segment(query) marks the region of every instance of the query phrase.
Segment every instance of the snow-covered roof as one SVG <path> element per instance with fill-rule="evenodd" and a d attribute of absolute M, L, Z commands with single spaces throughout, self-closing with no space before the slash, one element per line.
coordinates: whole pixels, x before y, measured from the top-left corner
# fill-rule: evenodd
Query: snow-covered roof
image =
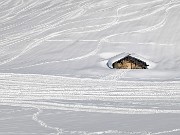
<path fill-rule="evenodd" d="M 113 63 L 117 62 L 117 61 L 122 59 L 128 56 L 130 56 L 140 60 L 144 62 L 148 65 L 149 65 L 148 68 L 153 68 L 155 65 L 156 64 L 151 61 L 146 59 L 141 56 L 138 55 L 134 53 L 131 54 L 127 53 L 122 53 L 120 54 L 115 56 L 109 59 L 107 64 L 109 68 L 113 68 Z"/>
<path fill-rule="evenodd" d="M 109 68 L 113 68 L 112 64 L 113 66 L 113 62 L 114 63 L 119 60 L 122 59 L 127 56 L 131 54 L 127 53 L 122 53 L 120 54 L 115 56 L 109 59 L 107 64 Z"/>

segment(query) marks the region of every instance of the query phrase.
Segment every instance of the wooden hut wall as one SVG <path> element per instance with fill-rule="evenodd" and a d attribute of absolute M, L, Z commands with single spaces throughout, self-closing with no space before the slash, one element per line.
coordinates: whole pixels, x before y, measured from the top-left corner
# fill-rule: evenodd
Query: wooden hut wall
<path fill-rule="evenodd" d="M 134 69 L 147 69 L 147 64 L 144 62 L 138 59 L 134 58 L 130 56 L 128 56 L 118 61 L 113 64 L 113 67 L 119 69 L 127 69 L 125 68 L 131 69 L 129 68 Z M 129 65 L 131 62 L 131 66 Z"/>

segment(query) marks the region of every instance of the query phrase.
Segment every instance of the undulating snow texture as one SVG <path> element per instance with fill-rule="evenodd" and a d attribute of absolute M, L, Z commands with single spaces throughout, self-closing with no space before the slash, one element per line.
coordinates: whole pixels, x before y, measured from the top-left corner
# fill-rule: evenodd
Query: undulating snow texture
<path fill-rule="evenodd" d="M 180 27 L 180 0 L 153 0 L 155 1 L 146 0 L 65 0 L 1 0 L 0 13 L 0 72 L 7 73 L 16 73 L 56 75 L 86 78 L 102 78 L 107 77 L 112 74 L 116 74 L 116 70 L 110 70 L 107 66 L 107 61 L 112 57 L 122 53 L 134 53 L 152 62 L 155 66 L 148 70 L 130 70 L 123 75 L 120 79 L 143 80 L 178 80 L 180 77 Z"/>
<path fill-rule="evenodd" d="M 180 0 L 0 0 L 0 135 L 180 135 L 180 40 Z M 108 67 L 108 61 L 112 63 L 123 54 L 130 54 L 148 63 L 151 67 L 146 70 L 122 70 L 112 69 Z"/>
<path fill-rule="evenodd" d="M 180 135 L 180 129 L 179 122 L 180 120 L 180 85 L 179 81 L 168 82 L 132 81 L 114 81 L 95 79 L 82 79 L 45 75 L 36 75 L 8 74 L 0 74 L 0 134 L 3 135 L 28 135 L 34 134 L 41 135 L 118 135 Z"/>

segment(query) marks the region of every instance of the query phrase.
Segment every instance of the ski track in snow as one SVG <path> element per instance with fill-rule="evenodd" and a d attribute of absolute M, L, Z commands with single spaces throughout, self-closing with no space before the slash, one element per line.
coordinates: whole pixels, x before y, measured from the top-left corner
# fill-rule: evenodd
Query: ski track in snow
<path fill-rule="evenodd" d="M 53 76 L 42 75 L 38 75 L 6 74 L 0 74 L 0 104 L 2 105 L 19 106 L 24 107 L 37 108 L 38 112 L 34 113 L 32 119 L 38 123 L 45 128 L 52 129 L 56 132 L 52 133 L 57 135 L 65 133 L 72 134 L 83 134 L 87 135 L 106 134 L 138 134 L 155 135 L 175 132 L 179 132 L 180 129 L 174 129 L 171 131 L 166 131 L 154 133 L 142 132 L 138 132 L 110 131 L 106 131 L 90 133 L 86 132 L 76 131 L 72 132 L 61 129 L 57 127 L 53 127 L 48 125 L 37 117 L 47 109 L 53 109 L 73 111 L 80 111 L 91 112 L 106 113 L 129 114 L 159 114 L 163 113 L 167 114 L 180 114 L 180 108 L 178 107 L 180 100 L 180 82 L 136 82 L 114 81 L 87 79 L 70 78 Z M 148 101 L 154 101 L 153 105 L 147 103 L 146 108 L 140 107 Z M 94 102 L 89 105 L 85 103 L 83 104 L 84 101 L 96 101 L 94 104 Z M 106 102 L 112 105 L 109 105 L 104 104 L 100 104 L 97 102 Z M 119 106 L 118 107 L 112 103 L 124 103 Z M 174 108 L 175 109 L 168 109 L 168 105 Z M 53 102 L 58 100 L 60 102 Z M 75 102 L 81 102 L 80 104 Z M 131 106 L 128 105 L 130 102 Z M 62 101 L 66 101 L 65 103 Z M 160 104 L 158 108 L 158 104 Z"/>
<path fill-rule="evenodd" d="M 96 32 L 104 30 L 113 26 L 121 23 L 122 22 L 127 22 L 135 20 L 139 20 L 150 15 L 155 14 L 160 11 L 165 11 L 165 17 L 163 21 L 158 24 L 151 26 L 147 28 L 134 31 L 131 31 L 122 33 L 118 33 L 104 37 L 101 39 L 99 39 L 99 43 L 96 49 L 86 55 L 80 57 L 63 60 L 61 61 L 71 61 L 84 59 L 94 55 L 98 52 L 101 47 L 101 43 L 104 42 L 108 42 L 108 38 L 118 35 L 126 34 L 128 33 L 145 32 L 152 31 L 159 28 L 163 27 L 166 22 L 167 17 L 166 15 L 168 11 L 174 7 L 179 6 L 179 3 L 175 1 L 175 2 L 170 1 L 169 3 L 156 10 L 151 13 L 147 13 L 147 14 L 136 18 L 124 20 L 125 21 L 118 21 L 119 17 L 119 13 L 118 15 L 119 10 L 120 10 L 129 6 L 133 6 L 134 5 L 136 6 L 144 4 L 150 4 L 155 2 L 157 1 L 153 1 L 151 2 L 136 4 L 134 4 L 123 6 L 117 9 L 117 14 L 113 17 L 116 19 L 110 23 L 92 26 L 75 28 L 65 30 L 52 33 L 46 36 L 36 40 L 28 45 L 25 49 L 15 56 L 0 62 L 0 65 L 2 65 L 10 62 L 18 58 L 30 50 L 36 47 L 42 43 L 43 42 L 57 36 L 69 33 L 83 33 Z M 67 13 L 67 15 L 62 15 L 62 17 L 58 17 L 58 18 L 49 22 L 36 26 L 34 27 L 36 28 L 30 27 L 32 29 L 26 34 L 25 35 L 21 34 L 19 40 L 18 37 L 14 40 L 18 40 L 16 42 L 9 40 L 8 36 L 12 37 L 11 36 L 11 34 L 7 34 L 3 36 L 6 36 L 5 40 L 6 40 L 5 44 L 9 45 L 17 43 L 24 41 L 32 39 L 31 38 L 30 36 L 28 39 L 28 34 L 29 33 L 33 33 L 37 32 L 42 33 L 48 31 L 48 30 L 60 27 L 62 25 L 66 25 L 62 23 L 66 21 L 67 20 L 73 20 L 74 17 L 73 14 L 77 14 L 81 9 L 81 8 L 85 11 L 88 6 L 89 5 L 84 5 L 86 6 L 83 6 L 72 12 Z M 22 12 L 32 8 L 41 3 L 35 2 L 31 8 L 31 4 L 28 8 L 25 8 L 22 10 L 16 13 L 15 17 Z M 62 7 L 67 6 L 66 3 L 63 5 L 60 4 L 60 7 L 53 8 L 46 11 L 41 12 L 38 14 L 45 14 L 52 11 L 56 10 L 58 8 Z M 11 25 L 9 26 L 0 30 L 4 30 L 15 28 L 21 25 L 23 25 L 23 22 L 19 23 L 21 24 Z M 87 31 L 81 31 L 81 29 L 84 29 L 89 27 L 90 28 L 97 27 L 101 27 L 103 28 Z M 4 39 L 1 39 L 0 46 L 5 46 L 3 42 L 4 42 Z M 78 8 L 82 2 L 78 2 L 76 3 Z M 75 18 L 83 15 L 84 11 L 83 13 L 78 14 Z M 33 38 L 36 37 L 36 34 L 32 37 Z M 27 36 L 27 38 L 24 38 L 24 36 Z M 172 6 L 169 5 L 173 4 L 172 5 Z M 136 13 L 136 12 L 137 11 L 133 12 Z M 123 15 L 126 16 L 126 15 L 127 14 Z M 74 21 L 70 22 L 73 23 L 73 22 Z M 37 65 L 39 64 L 38 62 Z"/>
<path fill-rule="evenodd" d="M 129 70 L 125 70 L 123 71 L 116 71 L 114 74 L 101 78 L 103 80 L 80 79 L 40 75 L 0 74 L 0 105 L 5 105 L 27 107 L 37 108 L 37 112 L 33 114 L 32 119 L 45 128 L 53 129 L 56 133 L 51 133 L 58 135 L 63 133 L 91 135 L 110 134 L 155 135 L 177 132 L 179 133 L 180 129 L 175 129 L 168 131 L 159 132 L 155 133 L 141 132 L 105 131 L 92 133 L 76 131 L 72 132 L 65 131 L 57 127 L 51 127 L 37 117 L 46 109 L 52 109 L 76 111 L 107 113 L 130 114 L 150 114 L 169 113 L 180 114 L 180 108 L 178 108 L 180 100 L 180 82 L 127 82 L 115 81 L 124 77 Z M 51 32 L 42 36 L 40 35 L 54 29 L 78 22 L 77 21 L 72 20 L 82 16 L 87 16 L 91 14 L 84 15 L 91 5 L 93 2 L 86 0 L 78 2 L 73 1 L 61 2 L 56 5 L 56 2 L 52 3 L 48 6 L 36 8 L 39 6 L 52 1 L 48 0 L 44 1 L 38 0 L 30 0 L 27 2 L 19 0 L 11 5 L 12 0 L 5 1 L 1 1 L 0 6 L 5 8 L 5 10 L 0 9 L 0 33 L 0 52 L 3 53 L 17 44 L 28 41 L 28 45 L 11 57 L 4 60 L 0 60 L 0 65 L 3 65 L 12 62 L 32 49 L 38 46 L 45 41 L 57 42 L 51 38 L 53 38 L 64 34 L 79 33 L 90 33 L 102 31 L 122 23 L 139 20 L 164 10 L 164 18 L 159 23 L 146 28 L 109 35 L 94 41 L 98 43 L 97 48 L 85 55 L 79 57 L 56 61 L 50 61 L 24 67 L 14 68 L 15 69 L 23 68 L 52 63 L 80 60 L 87 58 L 97 54 L 102 47 L 102 43 L 108 42 L 111 43 L 123 43 L 110 41 L 108 39 L 114 36 L 127 34 L 130 33 L 146 33 L 160 28 L 164 26 L 167 20 L 168 11 L 173 8 L 180 5 L 180 1 L 172 1 L 151 12 L 144 15 L 139 15 L 132 18 L 131 17 L 124 20 L 119 20 L 123 16 L 128 16 L 139 12 L 138 10 L 127 14 L 119 14 L 120 10 L 133 6 L 145 5 L 162 1 L 160 0 L 144 3 L 127 5 L 120 5 L 115 15 L 111 16 L 95 18 L 88 20 L 95 20 L 105 18 L 115 18 L 112 22 L 96 25 L 76 27 L 60 30 L 56 32 Z M 54 16 L 59 15 L 58 17 L 49 21 L 53 16 L 40 21 L 40 23 L 30 26 L 26 25 L 39 17 L 50 13 L 54 11 Z M 157 101 L 151 104 L 147 104 L 147 108 L 142 108 L 142 106 L 145 101 Z M 92 105 L 87 105 L 81 101 L 97 101 L 97 103 L 92 103 Z M 107 102 L 112 105 L 108 106 L 105 104 L 98 104 L 98 102 Z M 123 102 L 120 106 L 116 106 L 112 103 L 118 103 Z M 60 9 L 66 8 L 67 12 L 63 13 Z M 15 31 L 18 27 L 22 27 L 22 31 Z M 107 2 L 110 6 L 114 7 L 114 3 Z M 110 8 L 105 8 L 98 11 L 98 12 L 107 10 Z M 172 46 L 167 44 L 157 44 L 163 46 Z M 92 40 L 84 40 L 84 42 L 92 42 Z M 168 109 L 169 106 L 173 107 L 175 109 Z M 59 103 L 52 101 L 54 100 L 59 100 Z M 81 104 L 76 103 L 76 101 L 82 102 Z M 59 42 L 67 40 L 56 40 Z M 152 45 L 157 43 L 146 43 Z M 67 101 L 66 105 L 63 101 Z M 72 21 L 67 23 L 68 20 Z M 72 41 L 71 39 L 66 42 Z M 20 20 L 17 23 L 16 20 Z"/>
<path fill-rule="evenodd" d="M 44 122 L 37 117 L 40 115 L 41 112 L 42 114 L 43 110 L 38 108 L 38 112 L 34 113 L 32 119 L 37 122 L 42 126 L 45 128 L 52 129 L 58 132 L 54 134 L 58 135 L 62 134 L 62 131 L 57 127 L 53 127 L 49 126 Z"/>
<path fill-rule="evenodd" d="M 40 100 L 49 100 L 54 99 L 62 100 L 89 101 L 93 100 L 98 101 L 115 102 L 124 101 L 130 100 L 133 104 L 133 101 L 155 100 L 164 102 L 165 107 L 166 105 L 166 101 L 174 101 L 178 103 L 180 100 L 179 82 L 143 82 L 132 82 L 128 83 L 126 82 L 86 79 L 78 79 L 59 77 L 52 76 L 32 75 L 1 74 L 0 79 L 0 83 L 1 89 L 0 93 L 1 99 L 1 103 L 4 104 L 28 106 L 38 107 L 48 109 L 60 109 L 64 110 L 85 111 L 96 112 L 113 113 L 132 114 L 167 113 L 180 113 L 180 109 L 171 110 L 160 108 L 162 109 L 144 109 L 126 108 L 126 106 L 121 106 L 122 108 L 111 107 L 103 106 L 97 106 L 96 104 L 92 106 L 80 105 L 75 105 L 59 103 L 47 102 Z"/>

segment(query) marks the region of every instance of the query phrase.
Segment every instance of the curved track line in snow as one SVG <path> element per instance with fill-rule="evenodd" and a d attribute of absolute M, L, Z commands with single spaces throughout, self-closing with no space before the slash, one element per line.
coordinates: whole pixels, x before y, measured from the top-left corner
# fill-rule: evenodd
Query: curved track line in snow
<path fill-rule="evenodd" d="M 97 54 L 98 50 L 99 51 L 101 47 L 101 42 L 107 42 L 108 40 L 108 38 L 118 35 L 126 34 L 139 32 L 143 33 L 148 31 L 152 31 L 157 29 L 163 27 L 166 22 L 167 17 L 165 17 L 163 21 L 162 19 L 162 23 L 161 21 L 160 23 L 155 25 L 148 28 L 147 28 L 140 30 L 128 32 L 120 33 L 112 35 L 110 35 L 102 39 L 101 40 L 99 43 L 97 48 L 93 51 L 86 55 L 79 57 L 71 59 L 65 60 L 66 61 L 78 60 L 86 58 L 94 55 Z M 109 25 L 108 28 L 110 27 Z M 114 25 L 113 23 L 112 25 Z"/>
<path fill-rule="evenodd" d="M 175 45 L 173 44 L 165 44 L 161 43 L 149 42 L 150 43 L 146 42 L 148 43 L 144 42 L 144 43 L 139 42 L 137 43 L 136 44 L 141 45 L 152 45 L 165 46 L 171 47 Z M 108 43 L 115 44 L 119 44 L 117 45 L 124 44 L 134 44 L 133 42 L 119 42 L 111 41 L 107 41 Z"/>
<path fill-rule="evenodd" d="M 2 28 L 0 30 L 5 30 L 19 26 L 22 24 L 26 23 L 24 22 L 28 22 L 28 21 L 33 19 L 35 17 L 28 19 L 18 24 L 13 24 L 9 26 Z M 49 22 L 45 22 L 44 24 L 38 25 L 41 26 L 45 26 L 51 23 L 60 19 L 61 19 L 60 17 L 65 17 L 66 16 L 70 14 L 68 13 L 72 13 L 75 11 L 70 11 L 65 14 L 61 15 L 58 19 L 57 17 L 56 19 Z M 46 8 L 48 7 L 46 7 L 40 10 L 45 10 L 45 11 L 40 12 L 38 15 L 39 16 L 45 14 L 54 10 L 58 8 L 61 8 L 65 6 L 60 7 L 62 6 L 56 8 L 52 8 L 52 9 L 46 11 L 45 9 Z M 33 14 L 34 14 L 39 11 L 34 11 L 31 13 L 25 15 L 27 16 Z M 16 19 L 17 20 L 22 18 L 22 17 L 26 17 L 25 16 L 21 16 L 21 17 Z M 78 4 L 82 2 L 76 2 L 78 3 L 74 3 L 74 4 Z M 47 2 L 46 0 L 45 2 L 39 3 L 41 4 Z M 71 8 L 67 9 L 65 10 L 68 10 L 73 9 Z M 32 5 L 36 6 L 36 2 L 35 4 Z M 33 27 L 30 28 L 33 29 Z M 36 27 L 38 26 L 33 26 Z M 33 8 L 32 6 L 31 8 Z M 15 17 L 14 15 L 13 17 Z"/>
<path fill-rule="evenodd" d="M 162 7 L 162 10 L 166 9 L 166 14 L 165 15 L 164 19 L 158 24 L 155 25 L 148 28 L 147 28 L 140 30 L 128 32 L 120 33 L 115 34 L 107 36 L 108 37 L 105 37 L 102 39 L 100 41 L 97 48 L 95 50 L 88 54 L 84 56 L 78 57 L 73 59 L 69 59 L 70 61 L 73 60 L 78 60 L 84 58 L 86 58 L 90 56 L 94 55 L 98 52 L 101 47 L 101 42 L 105 42 L 108 41 L 108 38 L 118 35 L 133 33 L 137 33 L 135 32 L 140 33 L 138 32 L 142 33 L 155 30 L 160 28 L 164 26 L 167 20 L 167 12 L 175 6 L 173 6 L 168 8 L 167 9 L 164 7 Z M 108 28 L 114 25 L 121 23 L 122 22 L 117 22 L 117 19 L 115 22 L 111 24 L 111 26 L 106 27 Z M 146 16 L 156 13 L 158 11 L 160 10 L 158 10 L 150 14 L 146 15 Z M 121 7 L 121 8 L 117 10 L 117 17 L 119 16 L 118 14 L 118 10 L 122 9 L 123 8 L 125 7 Z M 142 17 L 146 17 L 144 16 L 143 16 L 138 19 L 141 19 Z M 130 21 L 132 21 L 131 19 Z M 66 61 L 68 61 L 67 59 Z"/>
<path fill-rule="evenodd" d="M 94 51 L 91 52 L 86 55 L 79 57 L 66 60 L 63 61 L 67 61 L 80 60 L 86 58 L 87 58 L 96 54 L 97 54 L 97 53 L 100 49 L 101 48 L 101 44 L 102 42 L 106 42 L 108 39 L 109 38 L 117 35 L 121 35 L 125 34 L 134 33 L 139 32 L 137 33 L 141 32 L 143 33 L 148 31 L 152 31 L 157 29 L 163 27 L 166 22 L 167 18 L 167 16 L 165 16 L 165 17 L 160 23 L 155 25 L 148 28 L 143 29 L 135 31 L 121 33 L 110 35 L 101 39 L 97 47 Z M 121 23 L 122 22 L 118 22 L 117 20 L 115 21 L 108 26 L 104 28 L 106 29 L 109 28 L 114 25 Z M 143 17 L 145 17 L 144 15 Z M 132 21 L 131 19 L 130 21 Z M 141 20 L 141 17 L 140 18 Z"/>
<path fill-rule="evenodd" d="M 71 29 L 67 30 L 65 30 L 60 32 L 54 33 L 42 38 L 43 39 L 40 39 L 36 40 L 27 46 L 22 52 L 10 59 L 4 61 L 0 63 L 0 65 L 2 65 L 12 61 L 16 59 L 24 54 L 28 51 L 34 48 L 35 47 L 36 47 L 41 43 L 47 40 L 48 39 L 49 39 L 62 34 L 62 33 L 68 31 L 66 32 L 71 31 L 73 30 Z M 106 26 L 105 28 L 107 28 Z M 75 27 L 74 29 L 76 29 Z M 96 29 L 95 31 L 97 31 Z M 75 31 L 74 33 L 76 33 Z M 79 33 L 78 31 L 77 33 Z M 66 59 L 65 61 L 67 61 Z"/>
<path fill-rule="evenodd" d="M 90 112 L 99 113 L 103 113 L 120 114 L 180 114 L 180 110 L 167 110 L 153 109 L 134 109 L 130 108 L 110 107 L 92 106 L 84 105 L 78 105 L 64 104 L 44 102 L 26 101 L 20 101 L 12 100 L 14 101 L 8 100 L 1 100 L 1 105 L 19 106 L 20 107 L 29 107 L 33 108 L 37 107 L 41 109 L 53 109 L 57 110 L 72 111 Z"/>
<path fill-rule="evenodd" d="M 42 109 L 56 109 L 61 110 L 80 111 L 93 112 L 106 113 L 129 114 L 144 114 L 167 113 L 171 113 L 180 114 L 180 109 L 178 106 L 180 99 L 180 82 L 130 82 L 101 80 L 87 79 L 83 79 L 47 76 L 37 75 L 27 75 L 5 74 L 0 74 L 0 105 L 10 105 L 15 106 L 30 107 Z M 86 102 L 93 101 L 97 101 L 90 104 L 84 104 L 85 100 Z M 148 103 L 144 109 L 143 107 L 144 103 Z M 155 101 L 150 104 L 146 101 Z M 105 104 L 100 103 L 103 102 L 107 102 L 108 106 Z M 113 103 L 119 103 L 119 106 L 117 106 Z M 55 100 L 59 100 L 59 102 L 52 102 Z M 157 106 L 158 104 L 159 108 L 153 108 Z M 170 105 L 173 108 L 168 109 Z M 62 102 L 66 100 L 66 103 Z M 132 104 L 138 102 L 138 104 Z"/>
<path fill-rule="evenodd" d="M 13 7 L 7 9 L 7 10 L 4 10 L 1 12 L 0 13 L 5 12 L 10 10 L 11 13 L 11 10 L 13 10 L 21 5 L 24 3 L 23 0 L 19 0 L 19 1 L 17 1 L 17 3 Z M 6 2 L 9 2 L 9 3 L 12 2 L 12 0 Z M 8 3 L 6 3 L 6 6 Z M 1 6 L 3 6 L 2 4 Z M 19 3 L 20 3 L 20 4 Z M 5 4 L 4 5 L 5 5 Z M 19 4 L 19 5 L 18 4 Z M 0 10 L 1 10 L 1 9 Z"/>
<path fill-rule="evenodd" d="M 1 63 L 1 65 L 11 61 L 17 58 L 23 54 L 28 50 L 25 50 L 28 48 L 32 45 L 30 44 L 27 48 L 22 52 L 18 55 L 8 60 Z M 39 42 L 38 43 L 40 43 L 44 41 L 44 37 L 43 40 L 42 40 Z M 32 44 L 36 44 L 37 43 L 32 43 Z M 33 48 L 35 47 L 30 47 L 32 48 Z M 46 29 L 47 30 L 50 28 Z M 60 31 L 60 33 L 61 33 L 61 32 Z M 35 40 L 35 42 L 36 42 L 36 41 Z"/>
<path fill-rule="evenodd" d="M 155 133 L 151 133 L 148 135 L 161 135 L 169 133 L 178 132 L 180 132 L 180 129 L 175 129 L 168 131 L 164 131 Z"/>
<path fill-rule="evenodd" d="M 1 65 L 9 62 L 17 58 L 26 52 L 26 48 L 25 51 L 24 51 L 18 55 L 13 58 L 8 60 L 1 63 Z M 94 53 L 94 52 L 91 53 L 83 57 L 88 57 L 95 54 Z M 79 58 L 76 58 L 73 60 L 82 59 L 83 56 Z M 104 29 L 111 27 L 113 25 L 111 24 L 110 23 L 111 26 L 104 27 L 106 28 Z M 117 21 L 113 22 L 114 25 L 115 22 Z M 35 44 L 37 43 L 32 43 Z M 95 52 L 96 54 L 96 49 Z M 72 60 L 74 59 L 69 59 Z M 68 61 L 67 59 L 66 61 Z M 28 48 L 28 47 L 27 46 L 27 48 Z M 31 46 L 31 48 L 32 48 L 32 47 Z"/>
<path fill-rule="evenodd" d="M 6 14 L 2 17 L 0 17 L 1 20 L 0 23 L 5 22 L 3 21 L 8 20 L 14 17 L 15 16 L 7 17 L 10 16 L 15 10 L 15 9 L 23 5 L 25 3 L 23 2 L 25 1 L 21 0 L 21 3 L 19 4 L 20 3 L 16 3 L 20 5 L 18 5 L 17 5 L 9 9 L 7 11 L 10 10 L 8 14 Z M 6 9 L 5 11 L 2 12 L 6 12 Z M 5 19 L 4 20 L 4 18 L 5 18 Z"/>
<path fill-rule="evenodd" d="M 73 134 L 78 135 L 76 134 L 85 135 L 107 135 L 105 134 L 110 135 L 148 135 L 148 132 L 144 131 L 140 132 L 132 132 L 128 131 L 130 132 L 126 131 L 112 130 L 109 130 L 105 131 L 94 132 L 80 131 L 65 131 L 63 132 L 67 133 L 71 135 L 75 135 Z"/>
<path fill-rule="evenodd" d="M 88 54 L 84 56 L 79 57 L 66 60 L 63 61 L 69 61 L 83 59 L 83 57 L 86 58 L 90 56 L 95 55 L 98 51 L 100 47 L 101 41 L 108 38 L 119 34 L 114 34 L 116 35 L 111 35 L 107 37 L 105 37 L 100 41 L 98 46 L 97 49 L 96 49 Z M 37 46 L 38 45 L 32 46 L 30 45 L 34 44 L 38 44 L 44 41 L 44 37 L 43 40 L 39 40 L 39 42 L 35 42 L 31 44 L 22 52 L 18 55 L 10 59 L 3 62 L 1 62 L 1 65 L 5 64 L 11 61 L 12 61 L 25 53 L 29 50 Z M 162 23 L 156 25 L 149 28 L 143 30 L 133 31 L 134 32 L 140 32 L 151 31 L 160 27 L 162 27 L 166 20 L 163 20 Z M 94 31 L 100 31 L 108 28 L 116 24 L 117 23 L 117 19 L 116 21 L 111 23 L 102 29 L 96 30 Z M 59 35 L 59 31 L 58 33 L 54 34 L 56 33 L 53 33 L 54 36 L 58 36 Z M 50 35 L 50 37 L 48 36 L 45 38 L 48 39 L 52 37 Z M 45 30 L 51 29 L 52 28 L 49 28 Z M 124 33 L 118 33 L 121 34 L 126 34 Z M 117 11 L 117 16 L 118 16 L 118 12 Z M 150 15 L 149 13 L 147 16 Z M 120 9 L 116 10 L 118 11 Z M 153 12 L 156 13 L 156 12 L 157 11 Z M 62 34 L 61 31 L 60 34 Z M 168 10 L 170 9 L 169 7 Z M 72 30 L 71 28 L 70 31 Z M 162 9 L 164 9 L 163 7 Z M 139 19 L 141 19 L 140 17 Z M 66 31 L 68 31 L 67 29 Z"/>
<path fill-rule="evenodd" d="M 58 135 L 62 134 L 62 132 L 59 128 L 55 127 L 48 126 L 47 124 L 38 118 L 38 116 L 44 111 L 38 108 L 38 112 L 34 113 L 34 114 L 32 118 L 32 119 L 41 125 L 42 127 L 54 130 L 58 133 L 55 134 Z"/>
<path fill-rule="evenodd" d="M 44 109 L 53 109 L 90 112 L 126 114 L 156 114 L 154 113 L 180 114 L 179 102 L 180 102 L 180 82 L 129 82 L 117 81 L 126 74 L 127 70 L 122 72 L 118 71 L 111 75 L 105 77 L 101 80 L 83 79 L 59 77 L 52 76 L 34 75 L 0 74 L 0 105 L 6 105 L 28 107 L 38 108 L 38 112 L 35 112 L 32 119 L 37 122 L 42 126 L 53 130 L 59 134 L 63 133 L 92 135 L 105 134 L 135 134 L 143 135 L 141 134 L 153 135 L 173 133 L 179 132 L 180 129 L 175 129 L 167 131 L 163 131 L 154 133 L 144 132 L 130 132 L 113 130 L 107 131 L 97 132 L 65 131 L 62 130 L 57 127 L 51 127 L 43 121 L 38 118 Z M 22 31 L 29 31 L 16 33 L 7 30 L 12 30 L 24 25 L 37 17 L 48 14 L 53 11 L 55 12 L 64 6 L 69 7 L 75 1 L 69 1 L 64 3 L 60 3 L 56 6 L 52 5 L 57 3 L 51 3 L 52 7 L 46 6 L 39 10 L 35 10 L 36 6 L 39 6 L 45 1 L 35 1 L 29 5 L 27 3 L 23 3 L 22 8 L 18 7 L 10 12 L 1 20 L 4 24 L 15 19 L 24 20 L 21 17 L 30 17 L 29 19 L 21 22 L 22 23 L 10 24 L 2 28 L 2 34 L 5 30 L 5 33 L 1 35 L 1 47 L 11 47 L 14 45 L 23 41 L 32 40 L 30 44 L 19 54 L 5 61 L 1 62 L 1 65 L 5 64 L 14 60 L 45 41 L 51 40 L 51 38 L 68 33 L 86 33 L 102 31 L 118 24 L 141 19 L 165 10 L 165 12 L 163 20 L 157 24 L 144 29 L 139 29 L 135 31 L 130 31 L 122 33 L 115 33 L 102 38 L 98 40 L 98 45 L 96 49 L 86 55 L 65 60 L 45 62 L 24 67 L 14 68 L 17 69 L 40 65 L 58 62 L 65 62 L 84 59 L 97 54 L 100 50 L 104 42 L 116 43 L 113 40 L 112 42 L 108 39 L 114 36 L 132 33 L 142 33 L 152 31 L 163 27 L 167 20 L 167 14 L 169 10 L 180 5 L 179 2 L 169 1 L 171 2 L 161 7 L 157 7 L 154 9 L 148 8 L 149 11 L 144 14 L 138 14 L 139 10 L 129 13 L 123 15 L 119 14 L 120 8 L 117 9 L 117 15 L 113 16 L 114 20 L 112 22 L 98 25 L 94 25 L 86 27 L 76 27 L 67 29 L 49 34 L 39 38 L 37 40 L 33 38 L 50 30 L 65 26 L 69 23 L 64 23 L 68 20 L 72 20 L 71 24 L 78 22 L 73 20 L 76 17 L 89 15 L 87 14 L 83 15 L 92 3 L 90 0 L 85 0 L 80 4 L 76 3 L 80 9 L 69 12 L 67 10 L 66 14 L 58 17 L 49 21 L 47 19 L 43 20 L 37 25 L 33 25 L 29 27 L 24 27 Z M 162 0 L 158 0 L 145 3 L 127 5 L 123 7 L 125 8 L 131 5 L 137 6 L 143 4 L 150 4 L 154 2 L 163 2 Z M 34 11 L 19 17 L 19 15 L 25 11 L 29 11 L 34 9 Z M 110 7 L 102 9 L 96 12 L 107 11 Z M 0 3 L 5 5 L 12 1 L 11 0 Z M 121 20 L 122 16 L 128 18 Z M 83 102 L 91 102 L 91 104 L 87 104 Z M 166 44 L 160 44 L 158 45 L 166 46 Z M 110 1 L 109 6 L 113 5 Z M 109 82 L 109 78 L 114 80 L 110 81 Z M 132 19 L 130 15 L 134 15 Z M 34 15 L 32 18 L 29 15 Z M 48 2 L 51 0 L 48 0 L 44 2 Z M 106 5 L 108 2 L 104 2 Z M 79 21 L 82 22 L 85 20 Z"/>

